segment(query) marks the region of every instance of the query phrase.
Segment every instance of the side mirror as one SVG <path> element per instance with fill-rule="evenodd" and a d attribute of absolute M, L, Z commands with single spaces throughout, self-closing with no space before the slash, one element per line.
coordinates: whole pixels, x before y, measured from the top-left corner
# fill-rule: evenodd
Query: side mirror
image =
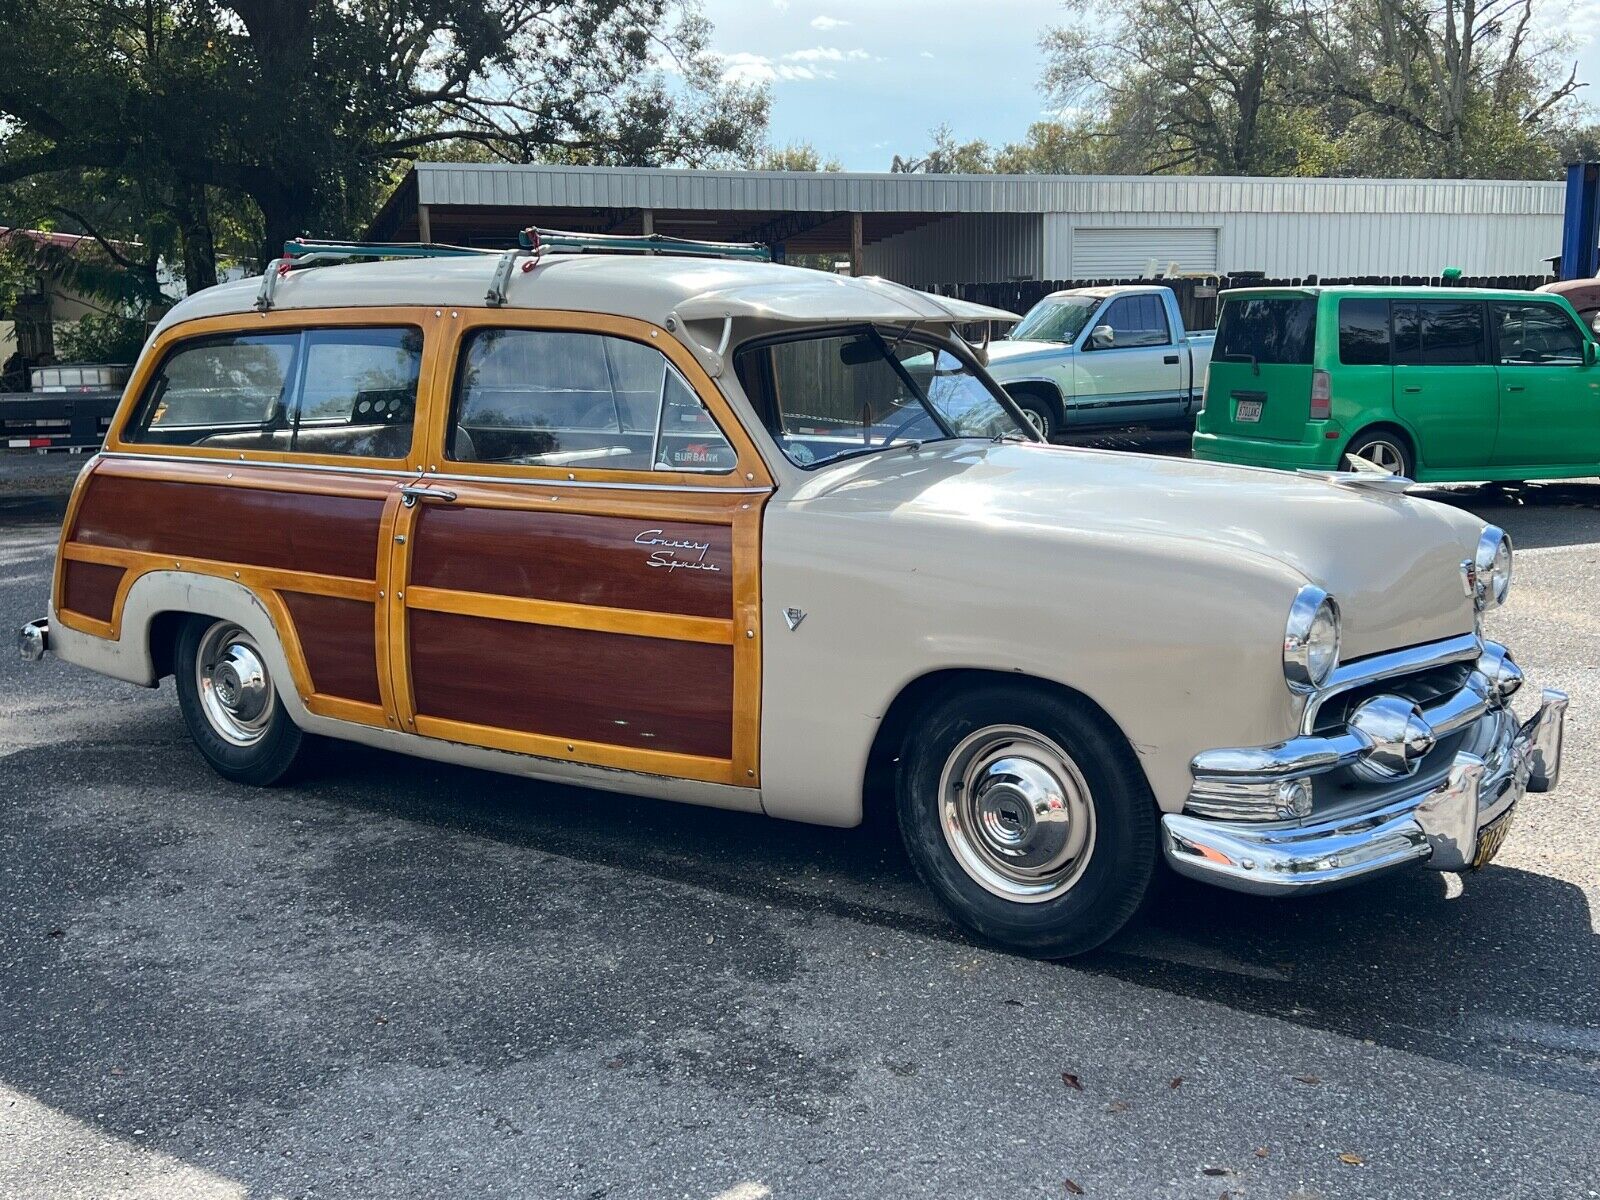
<path fill-rule="evenodd" d="M 1584 346 L 1583 358 L 1585 366 L 1593 366 L 1600 358 L 1600 345 L 1593 341 L 1585 341 Z"/>
<path fill-rule="evenodd" d="M 1115 345 L 1114 329 L 1108 325 L 1097 325 L 1091 332 L 1088 345 L 1092 349 L 1101 350 L 1111 348 Z"/>

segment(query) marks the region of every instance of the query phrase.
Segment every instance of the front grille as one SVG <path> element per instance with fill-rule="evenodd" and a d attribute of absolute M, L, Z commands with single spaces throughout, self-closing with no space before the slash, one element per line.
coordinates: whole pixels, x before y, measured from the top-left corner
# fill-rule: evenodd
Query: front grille
<path fill-rule="evenodd" d="M 1355 711 L 1362 703 L 1379 695 L 1393 694 L 1412 701 L 1425 708 L 1457 692 L 1465 685 L 1474 665 L 1472 661 L 1461 661 L 1410 674 L 1373 680 L 1337 694 L 1324 702 L 1317 711 L 1311 733 L 1324 736 L 1342 732 Z"/>

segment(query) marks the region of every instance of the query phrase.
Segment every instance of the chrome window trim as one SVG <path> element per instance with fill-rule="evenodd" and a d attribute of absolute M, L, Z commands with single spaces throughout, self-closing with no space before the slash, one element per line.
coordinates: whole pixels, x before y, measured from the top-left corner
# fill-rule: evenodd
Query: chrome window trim
<path fill-rule="evenodd" d="M 767 495 L 775 489 L 764 486 L 717 486 L 671 483 L 653 483 L 502 476 L 386 468 L 258 460 L 207 455 L 168 455 L 130 451 L 100 451 L 92 458 L 137 460 L 187 464 L 200 463 L 344 474 L 353 474 L 411 480 L 419 478 L 449 480 L 461 482 L 503 484 L 571 489 L 584 489 L 743 495 Z"/>
<path fill-rule="evenodd" d="M 1384 679 L 1426 671 L 1468 660 L 1476 660 L 1484 651 L 1484 644 L 1479 634 L 1475 632 L 1440 641 L 1378 654 L 1349 663 L 1339 663 L 1324 686 L 1309 694 L 1301 723 L 1301 733 L 1311 734 L 1320 709 L 1329 699 L 1357 687 Z"/>

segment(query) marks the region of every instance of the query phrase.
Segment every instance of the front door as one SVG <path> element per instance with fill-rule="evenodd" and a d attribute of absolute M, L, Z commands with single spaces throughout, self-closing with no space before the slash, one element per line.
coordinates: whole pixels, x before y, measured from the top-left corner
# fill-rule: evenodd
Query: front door
<path fill-rule="evenodd" d="M 1076 360 L 1073 408 L 1081 423 L 1104 424 L 1138 423 L 1182 414 L 1183 388 L 1182 348 L 1176 342 L 1161 297 L 1150 292 L 1116 298 L 1094 318 L 1082 337 Z M 1112 335 L 1111 345 L 1095 349 L 1094 329 L 1108 326 Z"/>
<path fill-rule="evenodd" d="M 477 311 L 464 312 L 456 352 L 441 357 L 432 470 L 410 486 L 396 526 L 387 652 L 399 721 L 420 735 L 574 762 L 750 787 L 758 784 L 760 516 L 771 478 L 711 381 L 686 349 L 662 330 L 616 317 Z"/>
<path fill-rule="evenodd" d="M 1497 349 L 1501 415 L 1494 455 L 1495 465 L 1508 467 L 1600 464 L 1600 367 L 1585 361 L 1585 336 L 1563 308 L 1553 302 L 1495 302 L 1491 307 Z"/>

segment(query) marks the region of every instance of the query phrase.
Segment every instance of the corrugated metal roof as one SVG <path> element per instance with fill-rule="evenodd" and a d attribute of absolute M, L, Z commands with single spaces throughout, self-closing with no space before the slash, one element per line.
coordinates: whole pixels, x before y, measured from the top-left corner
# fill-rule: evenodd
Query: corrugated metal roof
<path fill-rule="evenodd" d="M 1560 215 L 1564 201 L 1564 184 L 1554 181 L 1313 179 L 1162 176 L 1042 176 L 760 172 L 490 164 L 418 163 L 415 169 L 420 204 L 496 208 L 596 208 L 729 211 L 824 212 L 1014 213 L 1121 211 L 1207 213 L 1236 212 L 1336 212 Z"/>

